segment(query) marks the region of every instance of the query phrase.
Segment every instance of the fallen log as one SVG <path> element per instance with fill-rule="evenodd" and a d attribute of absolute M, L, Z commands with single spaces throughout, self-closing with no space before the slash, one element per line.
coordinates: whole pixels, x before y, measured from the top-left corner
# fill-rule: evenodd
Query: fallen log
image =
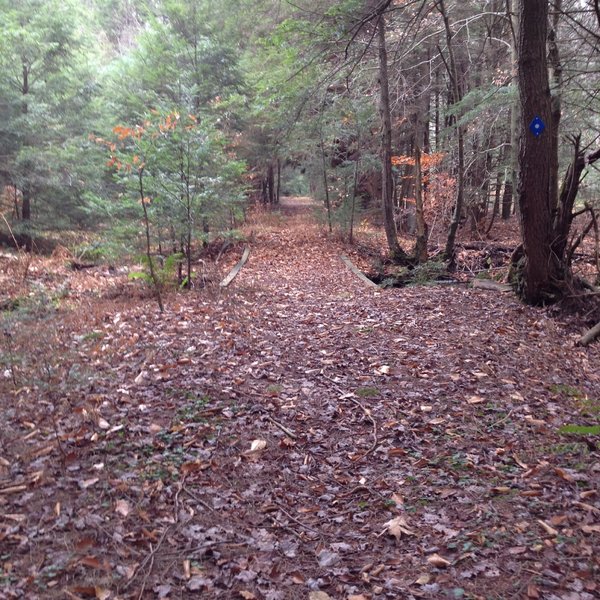
<path fill-rule="evenodd" d="M 249 257 L 251 247 L 247 246 L 244 251 L 242 256 L 240 260 L 234 267 L 230 272 L 220 283 L 220 287 L 227 287 L 235 278 L 241 270 L 247 261 Z"/>
<path fill-rule="evenodd" d="M 503 293 L 512 292 L 512 286 L 508 284 L 501 283 L 487 279 L 474 279 L 472 282 L 472 287 L 475 288 L 496 291 Z"/>
<path fill-rule="evenodd" d="M 373 287 L 379 288 L 379 286 L 367 277 L 354 265 L 346 255 L 340 255 L 341 259 L 350 271 L 354 273 L 365 285 Z"/>
<path fill-rule="evenodd" d="M 587 331 L 577 340 L 576 345 L 581 346 L 586 346 L 596 339 L 600 334 L 600 322 L 593 327 Z"/>

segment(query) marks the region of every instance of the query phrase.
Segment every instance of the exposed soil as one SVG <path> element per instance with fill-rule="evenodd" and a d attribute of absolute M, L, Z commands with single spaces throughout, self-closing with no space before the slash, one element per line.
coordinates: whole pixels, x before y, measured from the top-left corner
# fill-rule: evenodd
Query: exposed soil
<path fill-rule="evenodd" d="M 58 288 L 70 279 L 62 296 L 6 316 L 2 352 L 0 459 L 0 598 L 140 598 L 344 599 L 431 598 L 591 600 L 600 596 L 600 454 L 596 437 L 559 433 L 562 425 L 597 425 L 600 421 L 600 346 L 576 347 L 582 324 L 520 303 L 512 295 L 455 286 L 418 286 L 385 290 L 367 287 L 340 262 L 341 251 L 367 269 L 366 257 L 327 238 L 314 221 L 309 200 L 287 199 L 279 213 L 263 215 L 248 226 L 252 249 L 248 264 L 225 291 L 215 284 L 240 257 L 242 246 L 230 250 L 223 265 L 207 267 L 206 288 L 169 295 L 163 316 L 149 297 L 131 297 L 141 282 L 126 283 L 124 274 L 103 269 L 30 271 L 28 276 Z"/>

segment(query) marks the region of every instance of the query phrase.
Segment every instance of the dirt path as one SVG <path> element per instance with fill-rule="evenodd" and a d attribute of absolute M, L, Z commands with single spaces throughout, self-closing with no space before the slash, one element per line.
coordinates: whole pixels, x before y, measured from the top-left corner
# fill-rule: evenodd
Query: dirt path
<path fill-rule="evenodd" d="M 510 297 L 459 287 L 420 287 L 383 291 L 365 288 L 339 261 L 340 246 L 325 241 L 306 201 L 287 201 L 281 212 L 253 225 L 252 257 L 229 289 L 210 298 L 200 293 L 171 297 L 167 314 L 160 318 L 149 305 L 107 316 L 97 336 L 73 340 L 90 380 L 85 411 L 62 412 L 60 427 L 62 449 L 36 455 L 53 440 L 52 430 L 39 426 L 40 436 L 20 443 L 25 449 L 9 482 L 26 489 L 0 496 L 10 527 L 1 530 L 2 559 L 11 564 L 0 598 L 196 598 L 321 599 L 446 598 L 533 598 L 585 600 L 597 597 L 600 455 L 584 438 L 560 436 L 557 429 L 567 423 L 592 423 L 600 409 L 599 350 L 573 348 L 578 332 L 569 332 L 542 311 L 525 307 Z"/>

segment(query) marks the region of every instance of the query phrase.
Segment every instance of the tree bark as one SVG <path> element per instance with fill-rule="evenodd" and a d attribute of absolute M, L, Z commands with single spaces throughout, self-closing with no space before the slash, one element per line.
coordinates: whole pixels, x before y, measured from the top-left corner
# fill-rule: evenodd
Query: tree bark
<path fill-rule="evenodd" d="M 456 237 L 462 214 L 464 201 L 464 176 L 465 172 L 464 149 L 464 126 L 457 124 L 457 143 L 458 149 L 457 172 L 457 186 L 455 204 L 444 252 L 445 259 L 452 263 L 454 256 L 454 249 Z M 449 60 L 446 66 L 450 80 L 451 104 L 456 104 L 462 100 L 462 92 L 454 50 L 453 43 L 453 34 L 451 30 L 449 19 L 445 7 L 444 0 L 437 0 L 436 6 L 443 19 Z M 452 121 L 456 122 L 456 117 L 452 117 Z"/>
<path fill-rule="evenodd" d="M 393 192 L 392 151 L 392 132 L 388 72 L 388 65 L 385 30 L 386 22 L 382 12 L 377 19 L 377 28 L 379 47 L 379 75 L 380 97 L 379 109 L 382 126 L 382 148 L 381 152 L 382 172 L 382 198 L 384 225 L 387 243 L 393 261 L 402 261 L 408 258 L 406 254 L 399 245 L 394 217 Z"/>
<path fill-rule="evenodd" d="M 518 197 L 524 256 L 517 277 L 517 292 L 529 304 L 540 304 L 553 298 L 556 280 L 559 276 L 556 257 L 551 254 L 552 212 L 553 202 L 551 197 L 552 185 L 551 170 L 557 161 L 551 154 L 557 150 L 552 140 L 553 124 L 546 51 L 548 8 L 548 0 L 521 0 L 519 5 L 518 66 L 518 78 L 521 115 L 519 163 Z M 537 136 L 528 129 L 535 116 L 542 118 L 546 129 Z"/>

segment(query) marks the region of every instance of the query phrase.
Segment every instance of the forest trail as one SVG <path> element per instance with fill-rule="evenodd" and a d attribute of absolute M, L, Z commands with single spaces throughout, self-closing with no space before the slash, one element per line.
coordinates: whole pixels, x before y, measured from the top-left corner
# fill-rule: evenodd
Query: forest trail
<path fill-rule="evenodd" d="M 17 520 L 6 539 L 15 575 L 5 597 L 62 598 L 66 589 L 75 598 L 224 598 L 269 599 L 497 598 L 518 597 L 589 600 L 597 593 L 600 456 L 583 439 L 558 435 L 559 426 L 589 420 L 600 399 L 599 350 L 574 348 L 576 336 L 540 310 L 526 307 L 506 295 L 454 286 L 415 287 L 389 290 L 368 289 L 344 266 L 338 254 L 350 251 L 326 238 L 309 201 L 296 199 L 253 222 L 251 259 L 228 289 L 208 295 L 201 291 L 168 297 L 166 315 L 159 316 L 153 304 L 131 307 L 104 317 L 100 336 L 72 337 L 92 381 L 82 409 L 61 405 L 61 451 L 52 446 L 53 428 L 40 422 L 38 437 L 20 441 L 21 460 L 10 485 L 24 485 L 27 493 L 1 494 L 4 513 L 38 515 Z M 26 477 L 42 472 L 34 484 Z"/>

